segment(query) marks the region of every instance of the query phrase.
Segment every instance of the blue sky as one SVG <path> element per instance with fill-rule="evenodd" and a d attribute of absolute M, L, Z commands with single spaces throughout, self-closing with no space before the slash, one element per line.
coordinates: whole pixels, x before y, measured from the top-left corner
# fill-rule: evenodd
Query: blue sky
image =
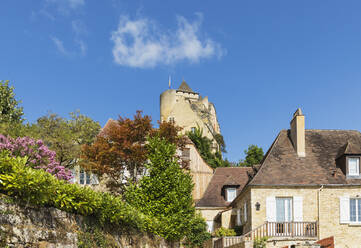
<path fill-rule="evenodd" d="M 300 106 L 306 117 L 306 128 L 319 129 L 361 129 L 361 1 L 321 1 L 307 0 L 301 1 L 279 0 L 217 1 L 103 0 L 45 0 L 29 1 L 2 0 L 0 20 L 0 79 L 9 80 L 15 87 L 17 97 L 22 100 L 27 120 L 32 122 L 49 111 L 65 116 L 76 109 L 98 121 L 103 125 L 108 118 L 115 118 L 119 115 L 131 117 L 138 109 L 151 116 L 155 123 L 159 118 L 159 94 L 168 88 L 168 75 L 172 76 L 172 87 L 178 87 L 183 78 L 196 91 L 209 98 L 215 104 L 228 152 L 225 156 L 234 161 L 238 161 L 249 144 L 257 144 L 266 151 L 280 130 L 288 128 L 292 114 Z"/>

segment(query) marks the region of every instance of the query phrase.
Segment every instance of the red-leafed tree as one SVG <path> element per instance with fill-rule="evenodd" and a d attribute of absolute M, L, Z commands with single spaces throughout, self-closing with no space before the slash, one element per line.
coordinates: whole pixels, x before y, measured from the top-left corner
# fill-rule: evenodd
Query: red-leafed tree
<path fill-rule="evenodd" d="M 100 175 L 106 174 L 109 179 L 107 185 L 112 192 L 118 192 L 124 190 L 124 182 L 131 181 L 136 182 L 139 177 L 145 170 L 145 166 L 148 152 L 145 144 L 148 136 L 153 136 L 158 135 L 172 143 L 176 144 L 180 147 L 185 145 L 184 136 L 179 136 L 178 132 L 182 129 L 169 122 L 159 123 L 159 129 L 154 129 L 151 122 L 151 117 L 147 115 L 143 116 L 141 111 L 137 111 L 132 119 L 120 117 L 117 121 L 109 121 L 98 136 L 93 144 L 83 146 L 83 166 L 88 169 Z"/>

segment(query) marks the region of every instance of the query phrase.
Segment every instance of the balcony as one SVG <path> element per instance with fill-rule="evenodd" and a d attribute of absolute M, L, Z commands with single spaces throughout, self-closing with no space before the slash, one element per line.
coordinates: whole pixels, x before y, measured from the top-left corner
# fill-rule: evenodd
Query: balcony
<path fill-rule="evenodd" d="M 292 239 L 296 240 L 305 239 L 317 239 L 317 222 L 265 222 L 265 223 L 249 232 L 241 236 L 237 236 L 223 237 L 219 239 L 214 242 L 214 248 L 222 248 L 229 247 L 242 242 L 247 241 L 252 241 L 258 238 L 267 237 L 270 239 L 274 238 L 279 240 L 286 239 Z"/>

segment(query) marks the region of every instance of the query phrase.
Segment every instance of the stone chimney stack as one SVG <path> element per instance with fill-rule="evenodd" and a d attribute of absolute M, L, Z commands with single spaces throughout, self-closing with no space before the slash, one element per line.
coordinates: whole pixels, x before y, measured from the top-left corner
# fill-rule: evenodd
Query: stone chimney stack
<path fill-rule="evenodd" d="M 290 134 L 291 138 L 294 148 L 297 153 L 298 157 L 304 157 L 306 156 L 305 149 L 305 118 L 300 108 L 299 107 L 295 113 L 294 112 L 293 118 L 290 123 L 290 129 L 291 127 Z"/>

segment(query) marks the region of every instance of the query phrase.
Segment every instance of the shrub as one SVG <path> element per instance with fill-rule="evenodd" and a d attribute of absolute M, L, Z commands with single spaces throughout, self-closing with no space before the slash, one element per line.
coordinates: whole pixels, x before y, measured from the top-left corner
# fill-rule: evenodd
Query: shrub
<path fill-rule="evenodd" d="M 12 196 L 21 201 L 40 206 L 48 206 L 57 208 L 67 212 L 79 214 L 86 216 L 91 215 L 95 217 L 101 224 L 106 225 L 110 223 L 117 226 L 124 226 L 131 230 L 137 230 L 155 233 L 153 224 L 158 222 L 141 213 L 118 197 L 113 196 L 107 193 L 96 192 L 89 188 L 80 186 L 76 184 L 70 184 L 65 181 L 56 179 L 54 176 L 42 170 L 36 170 L 26 165 L 26 158 L 12 157 L 5 151 L 0 151 L 0 191 Z"/>
<path fill-rule="evenodd" d="M 254 240 L 253 247 L 256 248 L 265 248 L 267 247 L 267 243 L 268 237 L 263 237 L 261 238 L 257 238 Z"/>
<path fill-rule="evenodd" d="M 42 140 L 35 140 L 28 137 L 19 137 L 15 139 L 0 134 L 0 150 L 7 150 L 12 157 L 21 157 L 25 158 L 25 164 L 33 168 L 42 169 L 54 175 L 59 179 L 69 180 L 72 178 L 71 171 L 59 165 L 59 164 L 56 160 L 56 152 L 49 150 L 47 146 L 45 146 Z"/>
<path fill-rule="evenodd" d="M 207 225 L 204 219 L 198 214 L 191 220 L 191 226 L 187 235 L 186 236 L 185 245 L 188 247 L 203 247 L 204 242 L 211 238 L 211 234 L 207 232 Z"/>
<path fill-rule="evenodd" d="M 229 229 L 222 227 L 218 228 L 214 233 L 213 236 L 219 237 L 230 236 L 236 236 L 236 231 L 235 233 L 234 229 Z"/>

